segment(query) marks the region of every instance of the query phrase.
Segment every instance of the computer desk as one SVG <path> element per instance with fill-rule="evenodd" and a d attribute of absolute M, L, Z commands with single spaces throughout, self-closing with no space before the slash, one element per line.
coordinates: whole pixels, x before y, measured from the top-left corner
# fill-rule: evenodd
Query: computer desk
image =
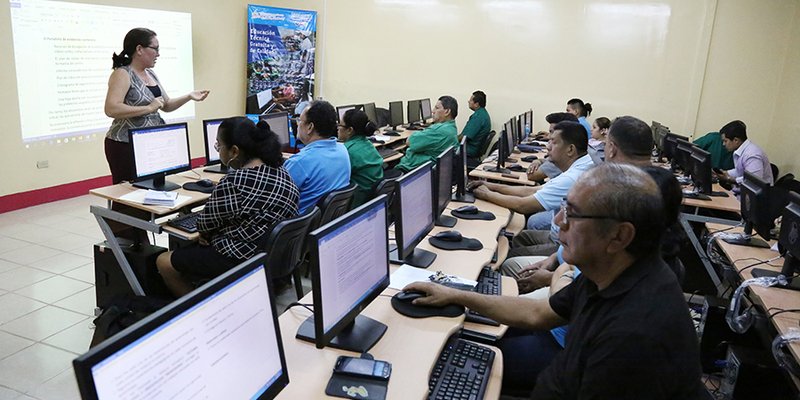
<path fill-rule="evenodd" d="M 755 267 L 746 268 L 758 260 L 768 260 L 776 257 L 778 253 L 769 249 L 736 245 L 717 239 L 716 243 L 737 271 L 740 278 L 744 280 L 752 278 L 752 268 L 759 268 L 780 271 L 783 264 L 783 257 L 766 264 L 762 264 Z M 750 297 L 767 315 L 779 310 L 800 309 L 800 292 L 792 290 L 773 287 L 749 286 Z M 800 313 L 785 312 L 770 319 L 777 332 L 781 334 L 789 333 L 789 328 L 798 328 L 800 324 Z M 796 342 L 790 345 L 790 350 L 796 360 L 800 362 L 800 343 Z M 722 230 L 730 227 L 722 224 L 707 223 L 707 228 L 711 231 Z M 728 232 L 742 232 L 742 228 L 738 226 Z M 800 380 L 793 377 L 794 384 L 800 389 Z M 772 245 L 775 241 L 767 241 Z"/>
<path fill-rule="evenodd" d="M 430 373 L 447 338 L 461 328 L 471 328 L 470 324 L 464 322 L 464 316 L 453 318 L 436 317 L 416 319 L 403 316 L 392 309 L 390 302 L 397 290 L 388 288 L 361 313 L 388 325 L 387 334 L 369 351 L 375 358 L 392 362 L 393 368 L 387 395 L 387 399 L 421 399 L 427 397 Z M 279 316 L 279 321 L 291 384 L 280 393 L 279 398 L 322 398 L 336 358 L 340 355 L 358 356 L 354 353 L 331 348 L 317 349 L 313 344 L 294 338 L 298 328 L 311 313 L 301 307 L 293 307 Z M 477 251 L 448 251 L 437 249 L 424 240 L 418 247 L 437 253 L 437 258 L 428 269 L 431 273 L 438 271 L 470 278 L 477 277 L 480 270 L 491 258 L 497 233 L 507 222 L 512 215 L 509 211 L 477 200 L 479 208 L 494 212 L 498 218 L 492 221 L 481 221 L 484 225 L 463 224 L 460 229 L 464 235 L 471 237 L 481 236 L 481 231 L 495 232 L 492 242 L 484 243 L 484 249 Z M 502 380 L 502 353 L 493 347 L 496 355 L 485 397 L 489 399 L 498 398 Z M 502 284 L 503 295 L 517 296 L 517 288 L 512 278 L 505 277 Z M 504 328 L 486 326 L 488 335 Z M 301 302 L 312 303 L 312 293 L 308 293 Z M 393 265 L 389 268 L 393 272 L 399 267 Z M 459 220 L 457 227 L 466 220 Z M 454 202 L 453 207 L 461 205 Z"/>
<path fill-rule="evenodd" d="M 717 182 L 712 185 L 712 190 L 727 193 L 728 197 L 720 197 L 714 196 L 710 197 L 710 200 L 702 200 L 695 198 L 683 198 L 683 205 L 693 208 L 695 215 L 702 209 L 706 209 L 739 213 L 740 209 L 740 200 L 731 192 L 721 187 Z M 688 186 L 683 189 L 686 190 L 691 190 L 692 186 Z"/>
<path fill-rule="evenodd" d="M 497 165 L 496 159 L 489 161 L 490 157 L 488 157 L 476 168 L 469 172 L 469 177 L 479 179 L 487 180 L 495 182 L 515 184 L 517 185 L 538 186 L 537 182 L 529 180 L 526 172 L 531 163 L 529 162 L 522 161 L 521 158 L 527 155 L 537 155 L 541 160 L 546 153 L 545 152 L 533 153 L 527 153 L 522 152 L 518 153 L 512 153 L 511 158 L 518 159 L 516 163 L 524 167 L 526 171 L 520 172 L 516 172 L 512 171 L 509 173 L 517 178 L 507 177 L 500 173 L 496 172 L 490 172 L 483 169 L 485 166 L 489 166 L 493 167 Z M 509 165 L 510 163 L 505 164 Z"/>

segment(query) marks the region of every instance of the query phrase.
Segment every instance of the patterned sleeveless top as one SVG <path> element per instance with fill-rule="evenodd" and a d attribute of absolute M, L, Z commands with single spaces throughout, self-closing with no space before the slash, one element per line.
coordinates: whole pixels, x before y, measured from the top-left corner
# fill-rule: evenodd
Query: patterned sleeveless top
<path fill-rule="evenodd" d="M 122 119 L 118 118 L 114 119 L 106 135 L 109 139 L 120 142 L 129 142 L 128 129 L 161 125 L 165 123 L 157 111 L 152 113 L 140 116 Z M 148 106 L 155 98 L 152 92 L 147 88 L 146 83 L 133 72 L 129 66 L 123 66 L 118 68 L 126 70 L 130 77 L 130 87 L 124 99 L 124 104 L 132 106 Z M 160 89 L 165 100 L 168 99 L 164 90 L 155 74 L 152 70 L 147 69 L 146 73 L 153 77 Z"/>

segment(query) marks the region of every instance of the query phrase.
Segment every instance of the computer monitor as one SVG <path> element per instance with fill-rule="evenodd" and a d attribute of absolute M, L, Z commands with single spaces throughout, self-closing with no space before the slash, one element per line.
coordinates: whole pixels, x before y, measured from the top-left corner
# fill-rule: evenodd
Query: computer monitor
<path fill-rule="evenodd" d="M 422 121 L 421 112 L 421 100 L 409 100 L 407 103 L 407 119 L 409 124 L 420 122 Z"/>
<path fill-rule="evenodd" d="M 656 133 L 654 137 L 654 144 L 658 152 L 658 159 L 660 160 L 662 155 L 664 155 L 665 143 L 665 139 L 670 133 L 669 129 L 665 126 L 661 125 L 656 128 Z"/>
<path fill-rule="evenodd" d="M 508 158 L 514 151 L 516 146 L 519 142 L 520 138 L 519 120 L 517 118 L 513 118 L 509 121 L 509 125 L 511 130 L 511 134 L 507 136 L 506 142 L 507 156 Z M 508 162 L 517 162 L 515 160 Z"/>
<path fill-rule="evenodd" d="M 800 291 L 800 279 L 796 279 L 797 274 L 800 273 L 800 194 L 793 192 L 789 192 L 788 197 L 788 205 L 783 209 L 781 227 L 778 240 L 779 248 L 784 256 L 784 263 L 780 272 L 789 282 L 789 286 L 778 286 Z M 762 277 L 766 276 L 770 277 L 778 275 L 778 273 L 770 270 L 755 268 L 752 272 L 753 277 Z"/>
<path fill-rule="evenodd" d="M 177 123 L 150 127 L 129 129 L 130 144 L 134 159 L 135 176 L 133 186 L 141 188 L 163 191 L 169 191 L 179 189 L 179 185 L 165 180 L 165 176 L 189 170 L 190 166 L 189 139 L 187 123 Z"/>
<path fill-rule="evenodd" d="M 378 123 L 376 109 L 374 101 L 370 103 L 367 103 L 363 104 L 363 107 L 364 111 L 367 115 L 368 119 L 374 123 L 377 127 Z"/>
<path fill-rule="evenodd" d="M 381 195 L 316 230 L 309 234 L 311 255 L 309 267 L 312 277 L 312 289 L 315 314 L 303 322 L 297 332 L 296 338 L 314 343 L 318 349 L 328 346 L 362 353 L 367 351 L 384 335 L 387 326 L 359 313 L 389 285 L 387 195 Z"/>
<path fill-rule="evenodd" d="M 204 168 L 204 172 L 226 174 L 228 170 L 227 166 L 221 163 L 219 153 L 216 149 L 217 132 L 220 125 L 224 119 L 211 119 L 209 120 L 203 120 L 203 126 L 205 141 L 204 140 L 206 159 L 206 165 L 208 168 Z"/>
<path fill-rule="evenodd" d="M 462 137 L 460 144 L 455 150 L 453 166 L 453 180 L 457 190 L 451 195 L 451 200 L 460 202 L 471 203 L 475 203 L 475 198 L 473 194 L 467 191 L 467 185 L 468 181 L 467 176 L 468 172 L 467 163 L 467 158 L 466 137 Z"/>
<path fill-rule="evenodd" d="M 509 140 L 513 141 L 513 134 L 511 131 L 510 122 L 507 122 L 500 134 L 500 137 L 497 143 L 497 153 L 496 166 L 483 166 L 484 170 L 488 172 L 494 172 L 504 174 L 509 174 L 511 171 L 505 167 L 505 163 L 508 158 L 509 152 Z"/>
<path fill-rule="evenodd" d="M 260 253 L 190 293 L 115 335 L 74 360 L 73 367 L 82 399 L 122 399 L 225 398 L 272 399 L 288 384 L 289 380 L 274 300 L 275 296 L 269 280 L 265 253 Z"/>
<path fill-rule="evenodd" d="M 434 214 L 436 226 L 451 227 L 455 226 L 457 222 L 457 218 L 443 214 L 451 199 L 452 192 L 453 162 L 455 147 L 450 147 L 441 153 L 437 158 L 434 170 L 435 179 L 434 180 L 436 197 L 433 210 Z"/>
<path fill-rule="evenodd" d="M 288 112 L 277 112 L 258 116 L 260 120 L 265 121 L 269 124 L 270 128 L 276 135 L 283 151 L 291 148 L 290 129 L 290 116 Z"/>
<path fill-rule="evenodd" d="M 771 191 L 770 183 L 745 171 L 743 180 L 740 186 L 740 212 L 744 222 L 744 235 L 731 235 L 722 239 L 729 243 L 754 247 L 770 248 L 769 244 L 765 241 L 751 235 L 754 229 L 762 238 L 767 240 L 771 239 L 770 231 L 774 226 L 774 222 L 783 207 L 776 207 L 771 198 Z"/>
<path fill-rule="evenodd" d="M 337 106 L 336 109 L 338 117 L 338 121 L 339 123 L 343 123 L 344 117 L 344 115 L 347 111 L 352 110 L 357 108 L 357 105 L 346 105 L 344 106 Z"/>
<path fill-rule="evenodd" d="M 672 160 L 675 156 L 677 145 L 677 140 L 682 139 L 688 142 L 688 137 L 678 135 L 670 132 L 665 135 L 663 143 L 662 155 L 668 159 L 668 160 Z"/>
<path fill-rule="evenodd" d="M 522 139 L 520 143 L 524 141 L 529 139 L 531 134 L 533 133 L 533 110 L 529 110 L 522 114 L 522 123 L 521 127 L 522 133 Z"/>
<path fill-rule="evenodd" d="M 386 133 L 400 133 L 395 129 L 404 123 L 404 119 L 402 107 L 402 101 L 389 102 L 390 120 L 391 131 Z"/>
<path fill-rule="evenodd" d="M 687 176 L 691 171 L 691 159 L 693 145 L 689 141 L 681 139 L 677 139 L 675 152 L 674 154 L 673 161 L 674 161 L 673 165 L 679 167 Z"/>
<path fill-rule="evenodd" d="M 698 147 L 693 147 L 691 155 L 691 178 L 696 192 L 701 194 L 708 195 L 712 195 L 712 169 L 710 153 Z"/>
<path fill-rule="evenodd" d="M 397 179 L 396 195 L 393 213 L 395 220 L 394 228 L 397 247 L 390 252 L 390 262 L 398 264 L 406 264 L 420 268 L 428 268 L 436 258 L 436 254 L 416 247 L 434 227 L 433 200 L 433 182 L 432 163 L 428 162 Z"/>
<path fill-rule="evenodd" d="M 425 122 L 432 117 L 432 110 L 430 98 L 420 99 L 421 110 L 421 114 L 423 122 Z"/>

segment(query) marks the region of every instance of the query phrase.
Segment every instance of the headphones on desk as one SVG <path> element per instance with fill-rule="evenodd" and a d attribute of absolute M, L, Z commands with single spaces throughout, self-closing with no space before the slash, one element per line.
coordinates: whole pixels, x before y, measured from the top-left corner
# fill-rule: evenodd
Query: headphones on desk
<path fill-rule="evenodd" d="M 742 334 L 746 332 L 752 325 L 755 319 L 754 310 L 749 308 L 743 312 L 740 310 L 743 302 L 742 298 L 747 287 L 754 285 L 756 286 L 769 287 L 774 286 L 779 284 L 786 285 L 788 280 L 782 274 L 775 277 L 765 277 L 753 278 L 743 281 L 741 285 L 737 288 L 731 298 L 731 302 L 726 313 L 725 319 L 728 325 L 734 332 Z"/>

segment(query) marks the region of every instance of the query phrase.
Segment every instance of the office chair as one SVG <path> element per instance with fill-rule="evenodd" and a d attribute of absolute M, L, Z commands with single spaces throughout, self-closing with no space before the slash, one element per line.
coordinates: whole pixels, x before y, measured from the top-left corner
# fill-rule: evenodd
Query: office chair
<path fill-rule="evenodd" d="M 773 178 L 773 180 L 776 180 L 779 175 L 779 169 L 774 163 L 770 163 L 771 170 Z"/>
<path fill-rule="evenodd" d="M 373 194 L 372 199 L 383 194 L 387 195 L 387 213 L 388 223 L 391 224 L 394 222 L 393 216 L 391 212 L 395 196 L 395 190 L 397 186 L 397 183 L 395 179 L 384 179 L 378 182 L 377 182 L 373 190 Z"/>
<path fill-rule="evenodd" d="M 351 184 L 344 188 L 332 191 L 323 196 L 318 200 L 317 205 L 321 212 L 321 217 L 317 225 L 312 227 L 312 231 L 347 213 L 350 209 L 351 202 L 356 189 L 356 185 L 351 183 Z"/>
<path fill-rule="evenodd" d="M 298 300 L 303 297 L 303 290 L 299 266 L 306 244 L 307 235 L 313 225 L 317 225 L 322 213 L 317 206 L 312 211 L 300 216 L 282 221 L 274 226 L 263 246 L 264 251 L 268 253 L 267 266 L 271 281 L 291 276 L 293 279 Z"/>
<path fill-rule="evenodd" d="M 489 147 L 496 135 L 496 131 L 492 130 L 487 136 L 482 144 L 480 152 L 480 156 L 481 160 L 485 158 L 489 149 Z"/>

